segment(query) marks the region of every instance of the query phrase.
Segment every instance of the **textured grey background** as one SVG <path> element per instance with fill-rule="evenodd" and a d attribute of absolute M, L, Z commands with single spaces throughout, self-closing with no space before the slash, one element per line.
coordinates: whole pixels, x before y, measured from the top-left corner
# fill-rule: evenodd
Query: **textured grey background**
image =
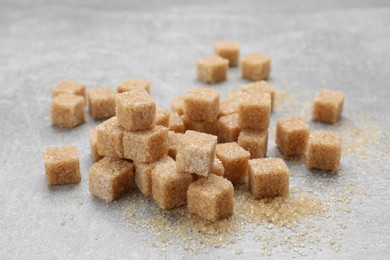
<path fill-rule="evenodd" d="M 389 76 L 390 72 L 390 1 L 382 1 L 297 1 L 123 1 L 24 1 L 8 1 L 0 0 L 0 254 L 0 258 L 141 258 L 164 257 L 162 251 L 146 243 L 144 237 L 154 236 L 147 230 L 141 235 L 120 221 L 122 211 L 107 206 L 88 194 L 86 178 L 90 162 L 88 131 L 98 124 L 89 117 L 86 124 L 71 130 L 53 128 L 50 122 L 50 87 L 64 79 L 80 80 L 90 86 L 116 86 L 119 81 L 131 77 L 150 79 L 152 83 L 152 94 L 160 107 L 169 108 L 171 97 L 184 94 L 191 86 L 201 84 L 195 80 L 195 60 L 212 52 L 214 40 L 233 39 L 240 43 L 243 54 L 255 51 L 266 53 L 272 57 L 273 67 L 271 82 L 279 88 L 299 95 L 302 100 L 310 100 L 320 88 L 337 89 L 345 93 L 347 100 L 343 120 L 353 120 L 363 113 L 380 130 L 383 140 L 387 141 L 390 128 Z M 376 159 L 376 148 L 371 146 L 370 160 L 363 159 L 355 166 L 356 159 L 343 158 L 344 177 L 339 180 L 361 182 L 361 188 L 372 191 L 373 195 L 364 199 L 357 214 L 350 217 L 348 227 L 343 234 L 339 253 L 326 247 L 320 252 L 309 252 L 309 258 L 388 258 L 390 254 L 390 219 L 388 150 L 384 151 L 385 155 Z M 48 187 L 45 182 L 42 155 L 43 148 L 67 144 L 78 146 L 83 180 L 80 185 Z M 243 82 L 237 68 L 229 70 L 229 81 L 215 86 L 225 98 L 229 89 L 238 88 Z M 216 257 L 235 258 L 234 247 L 211 249 L 207 254 L 200 253 L 199 257 Z M 238 243 L 245 257 L 258 258 L 259 254 L 254 241 L 245 239 Z M 167 255 L 174 259 L 187 254 L 182 249 L 168 248 Z M 292 110 L 282 113 L 274 112 L 273 119 L 297 112 Z M 308 174 L 303 166 L 292 166 L 294 171 Z M 269 154 L 278 154 L 271 139 Z M 280 253 L 272 257 L 291 257 L 290 253 Z M 293 184 L 299 183 L 299 173 Z"/>

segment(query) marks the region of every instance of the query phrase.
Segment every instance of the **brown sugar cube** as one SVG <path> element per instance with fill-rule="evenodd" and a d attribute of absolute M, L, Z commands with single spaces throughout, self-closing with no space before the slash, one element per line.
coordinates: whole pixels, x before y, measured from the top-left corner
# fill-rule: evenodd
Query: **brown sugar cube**
<path fill-rule="evenodd" d="M 176 162 L 177 170 L 180 172 L 194 173 L 203 176 L 208 176 L 209 173 L 211 173 L 215 156 L 215 149 L 217 142 L 217 137 L 209 134 L 201 133 L 189 130 L 186 131 L 186 132 L 180 139 L 176 157 Z"/>
<path fill-rule="evenodd" d="M 127 131 L 141 131 L 150 129 L 155 126 L 156 118 L 156 103 L 148 93 L 143 89 L 139 88 L 135 88 L 128 91 L 121 93 L 116 96 L 116 113 L 119 122 L 122 127 Z"/>
<path fill-rule="evenodd" d="M 261 158 L 259 159 L 253 159 L 249 161 L 249 175 L 248 182 L 249 188 L 253 195 L 256 199 L 268 197 L 287 196 L 289 192 L 289 171 L 287 166 L 284 161 L 280 158 Z"/>
<path fill-rule="evenodd" d="M 85 101 L 83 97 L 77 95 L 69 94 L 61 94 L 56 96 L 52 99 L 51 106 L 51 116 L 52 124 L 61 127 L 68 128 L 72 128 L 83 123 L 85 119 L 84 115 L 84 111 Z"/>
<path fill-rule="evenodd" d="M 176 156 L 178 147 L 180 140 L 180 138 L 185 134 L 179 133 L 177 133 L 172 131 L 168 131 L 168 154 L 171 158 L 176 159 Z"/>
<path fill-rule="evenodd" d="M 212 170 L 212 173 L 218 176 L 222 176 L 223 178 L 224 174 L 224 168 L 222 163 L 223 162 L 219 160 L 219 159 L 215 157 Z"/>
<path fill-rule="evenodd" d="M 250 158 L 250 153 L 241 147 L 237 143 L 233 142 L 232 143 L 218 144 L 216 147 L 216 157 L 221 160 L 224 168 L 224 177 L 231 181 L 233 185 L 243 183 L 246 181 L 247 177 L 248 165 L 248 161 Z"/>
<path fill-rule="evenodd" d="M 330 124 L 334 124 L 340 119 L 343 108 L 344 100 L 344 95 L 339 92 L 328 90 L 321 90 L 316 96 L 314 100 L 312 115 L 313 120 L 322 122 Z"/>
<path fill-rule="evenodd" d="M 264 80 L 268 79 L 271 71 L 271 61 L 269 57 L 265 55 L 259 54 L 250 54 L 241 59 L 241 70 L 242 78 L 249 80 L 255 81 Z"/>
<path fill-rule="evenodd" d="M 167 128 L 161 126 L 157 126 L 150 130 L 131 132 L 124 132 L 123 141 L 124 153 L 124 158 L 129 159 L 136 161 L 150 163 L 158 160 L 164 156 L 168 154 L 168 132 Z"/>
<path fill-rule="evenodd" d="M 260 158 L 264 158 L 266 155 L 268 143 L 268 130 L 259 131 L 247 130 L 242 130 L 239 135 L 237 143 L 243 148 L 249 152 L 251 156 L 251 159 Z"/>
<path fill-rule="evenodd" d="M 160 125 L 166 127 L 168 127 L 169 123 L 170 116 L 170 112 L 166 110 L 157 108 L 156 111 L 156 125 Z"/>
<path fill-rule="evenodd" d="M 181 118 L 184 124 L 184 128 L 187 130 L 191 130 L 195 131 L 209 134 L 216 135 L 218 134 L 218 118 L 214 119 L 216 120 L 212 122 L 202 121 L 203 122 L 196 121 L 189 119 L 186 115 L 182 115 Z"/>
<path fill-rule="evenodd" d="M 98 162 L 92 165 L 89 171 L 89 191 L 94 195 L 108 202 L 114 201 L 124 194 L 130 190 L 133 184 L 133 164 L 125 160 L 117 158 L 111 157 L 105 157 Z"/>
<path fill-rule="evenodd" d="M 175 163 L 172 158 L 171 160 L 164 163 L 157 164 L 152 172 L 152 192 L 153 198 L 160 207 L 164 209 L 171 209 L 187 204 L 187 192 L 188 188 L 192 181 L 192 177 L 191 174 L 183 172 L 177 172 Z"/>
<path fill-rule="evenodd" d="M 169 117 L 168 128 L 171 132 L 172 131 L 179 133 L 184 133 L 185 131 L 185 126 L 183 121 L 179 114 L 175 112 L 171 112 Z"/>
<path fill-rule="evenodd" d="M 202 58 L 197 61 L 197 74 L 198 80 L 199 80 L 206 83 L 212 83 L 210 84 L 217 83 L 223 81 L 227 79 L 227 76 L 229 61 L 217 55 L 210 55 L 212 56 L 207 56 Z"/>
<path fill-rule="evenodd" d="M 123 145 L 122 140 L 124 131 L 118 122 L 117 117 L 113 117 L 103 122 L 97 126 L 97 144 L 98 154 L 103 156 L 107 156 L 123 158 Z"/>
<path fill-rule="evenodd" d="M 63 81 L 61 82 L 52 88 L 52 97 L 59 96 L 57 95 L 64 94 L 69 94 L 78 95 L 84 98 L 85 98 L 86 94 L 86 85 L 83 83 L 78 82 L 74 81 Z"/>
<path fill-rule="evenodd" d="M 240 132 L 240 130 L 238 126 L 238 115 L 237 113 L 229 115 L 220 117 L 218 121 L 218 142 L 223 143 L 229 142 L 233 142 L 237 141 L 238 136 Z"/>
<path fill-rule="evenodd" d="M 224 100 L 220 100 L 219 111 L 219 116 L 224 116 L 236 113 L 238 112 L 238 99 L 228 99 Z"/>
<path fill-rule="evenodd" d="M 342 143 L 342 138 L 338 135 L 330 132 L 322 131 L 315 131 L 310 134 L 307 150 L 306 159 L 306 164 L 307 168 L 312 169 L 312 168 L 319 169 L 327 170 L 335 172 L 339 169 L 340 163 Z"/>
<path fill-rule="evenodd" d="M 196 121 L 202 121 L 213 122 L 217 119 L 219 111 L 219 95 L 218 91 L 210 88 L 198 87 L 194 87 L 186 94 L 184 101 L 184 114 L 190 119 Z"/>
<path fill-rule="evenodd" d="M 118 93 L 122 93 L 130 90 L 136 88 L 140 88 L 140 87 L 144 89 L 149 93 L 150 93 L 150 81 L 138 79 L 129 79 L 119 83 L 117 90 Z"/>
<path fill-rule="evenodd" d="M 221 57 L 227 59 L 229 62 L 229 66 L 236 66 L 238 65 L 239 55 L 239 45 L 237 42 L 231 41 L 220 41 L 215 43 L 215 53 Z"/>
<path fill-rule="evenodd" d="M 97 138 L 98 134 L 97 133 L 97 129 L 96 131 L 95 129 L 90 131 L 90 144 L 91 148 L 92 162 L 96 162 L 103 158 L 103 156 L 98 153 L 98 143 Z"/>
<path fill-rule="evenodd" d="M 234 204 L 233 200 L 234 188 L 231 182 L 224 178 L 213 174 L 212 174 L 207 178 L 201 178 L 194 182 L 192 182 L 188 189 L 187 194 L 188 208 L 189 212 L 196 214 L 203 218 L 211 221 L 215 221 L 230 217 L 233 213 Z"/>
<path fill-rule="evenodd" d="M 245 92 L 257 94 L 258 93 L 269 93 L 271 96 L 271 111 L 274 107 L 275 99 L 275 88 L 269 84 L 265 81 L 261 80 L 263 81 L 259 81 L 243 85 L 242 87 L 242 91 Z"/>
<path fill-rule="evenodd" d="M 259 131 L 267 129 L 269 127 L 271 107 L 271 99 L 270 94 L 266 93 L 254 94 L 250 94 L 245 92 L 241 92 L 240 97 L 238 115 L 239 128 L 243 130 L 248 129 Z"/>
<path fill-rule="evenodd" d="M 285 156 L 301 155 L 305 153 L 309 136 L 309 125 L 304 122 L 300 117 L 290 117 L 288 118 L 284 118 L 277 121 L 276 125 L 276 129 L 275 142 L 282 153 Z"/>
<path fill-rule="evenodd" d="M 184 114 L 184 97 L 180 96 L 179 96 L 172 98 L 171 108 L 172 112 L 175 112 L 180 115 L 180 116 Z"/>
<path fill-rule="evenodd" d="M 111 117 L 115 115 L 115 93 L 112 88 L 108 87 L 98 88 L 88 89 L 87 94 L 88 92 L 88 99 L 89 111 L 91 115 L 94 119 L 102 119 Z"/>
<path fill-rule="evenodd" d="M 153 163 L 145 163 L 134 161 L 135 175 L 135 183 L 138 188 L 143 195 L 148 196 L 152 196 L 152 172 L 157 164 L 165 163 L 169 163 L 173 164 L 173 168 L 175 163 L 174 161 L 171 157 L 165 156 L 164 157 L 157 161 Z"/>
<path fill-rule="evenodd" d="M 67 184 L 78 183 L 81 181 L 80 168 L 79 156 L 76 147 L 70 146 L 65 146 L 61 147 L 51 148 L 44 150 L 44 161 L 46 176 L 47 183 L 50 185 Z"/>

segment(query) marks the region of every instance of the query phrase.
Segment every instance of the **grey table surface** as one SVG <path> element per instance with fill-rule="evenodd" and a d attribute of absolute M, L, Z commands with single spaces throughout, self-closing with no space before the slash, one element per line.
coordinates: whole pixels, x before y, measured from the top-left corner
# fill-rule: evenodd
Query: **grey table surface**
<path fill-rule="evenodd" d="M 390 257 L 390 206 L 389 171 L 390 91 L 389 86 L 390 64 L 390 1 L 317 1 L 307 0 L 297 1 L 27 1 L 8 1 L 0 0 L 0 250 L 0 259 L 17 259 L 110 258 L 114 259 L 133 258 L 258 258 L 262 257 L 289 258 L 305 255 L 309 258 L 373 258 L 384 259 Z M 342 133 L 351 151 L 343 156 L 341 174 L 329 177 L 307 171 L 303 165 L 288 162 L 292 173 L 291 186 L 309 186 L 315 181 L 327 184 L 335 190 L 343 189 L 347 183 L 354 183 L 362 192 L 349 192 L 348 212 L 338 212 L 328 209 L 329 214 L 336 214 L 346 222 L 342 229 L 322 216 L 312 218 L 322 228 L 317 231 L 321 237 L 322 249 L 304 247 L 305 252 L 280 245 L 265 252 L 260 250 L 261 241 L 253 240 L 254 232 L 270 232 L 260 224 L 235 243 L 219 248 L 204 248 L 196 254 L 183 248 L 178 237 L 163 249 L 150 244 L 156 234 L 150 228 L 140 231 L 121 219 L 128 201 L 122 198 L 115 206 L 107 205 L 89 194 L 87 174 L 91 164 L 88 131 L 100 123 L 88 116 L 86 123 L 72 130 L 61 129 L 51 126 L 50 116 L 51 86 L 64 79 L 71 79 L 85 82 L 88 87 L 115 86 L 122 80 L 131 77 L 150 79 L 152 83 L 152 94 L 160 107 L 169 109 L 172 96 L 183 95 L 193 85 L 202 85 L 195 77 L 195 60 L 212 53 L 214 41 L 221 39 L 232 39 L 241 43 L 241 53 L 260 52 L 268 54 L 272 59 L 273 68 L 270 82 L 291 99 L 284 109 L 278 109 L 272 114 L 271 130 L 276 119 L 285 115 L 307 114 L 312 98 L 320 88 L 341 90 L 347 98 L 342 121 L 333 129 Z M 45 180 L 42 152 L 45 147 L 72 145 L 78 146 L 83 181 L 78 185 L 47 187 Z M 228 81 L 210 86 L 219 90 L 223 98 L 244 83 L 237 68 L 229 69 Z M 270 138 L 268 152 L 269 156 L 280 156 L 273 142 Z M 337 233 L 336 247 L 330 241 L 330 232 Z M 310 122 L 312 129 L 327 129 L 328 127 Z"/>

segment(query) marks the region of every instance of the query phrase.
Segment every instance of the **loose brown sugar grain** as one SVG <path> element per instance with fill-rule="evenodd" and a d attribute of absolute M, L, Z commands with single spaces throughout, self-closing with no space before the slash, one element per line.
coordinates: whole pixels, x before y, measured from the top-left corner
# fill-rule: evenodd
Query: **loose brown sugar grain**
<path fill-rule="evenodd" d="M 198 80 L 199 80 L 206 83 L 211 83 L 211 84 L 220 82 L 226 80 L 228 71 L 229 61 L 217 55 L 210 55 L 212 56 L 207 56 L 202 58 L 197 61 L 197 74 Z"/>
<path fill-rule="evenodd" d="M 243 85 L 242 87 L 242 91 L 245 92 L 256 94 L 259 93 L 269 93 L 271 96 L 271 109 L 272 111 L 275 105 L 275 88 L 265 81 L 264 80 L 260 80 L 262 81 L 259 81 Z"/>
<path fill-rule="evenodd" d="M 73 128 L 79 125 L 84 122 L 85 118 L 84 111 L 85 102 L 83 97 L 77 95 L 69 94 L 61 94 L 56 96 L 52 99 L 51 106 L 51 116 L 52 124 L 60 127 L 67 128 Z"/>
<path fill-rule="evenodd" d="M 338 135 L 334 133 L 325 131 L 315 131 L 310 134 L 307 150 L 306 159 L 306 166 L 310 169 L 317 169 L 328 170 L 334 172 L 338 171 L 340 164 L 341 153 L 342 143 L 342 138 Z"/>
<path fill-rule="evenodd" d="M 160 125 L 166 127 L 168 127 L 169 123 L 170 116 L 170 112 L 166 110 L 157 108 L 156 111 L 156 125 Z"/>
<path fill-rule="evenodd" d="M 226 179 L 222 177 L 211 174 L 208 178 L 201 177 L 200 179 L 196 181 L 191 183 L 188 189 L 187 196 L 188 204 L 188 208 L 189 212 L 194 213 L 207 220 L 216 221 L 225 218 L 230 217 L 233 213 L 233 206 L 234 208 L 233 199 L 234 189 L 232 183 Z"/>
<path fill-rule="evenodd" d="M 168 131 L 168 154 L 171 158 L 176 159 L 176 156 L 178 147 L 180 140 L 180 138 L 184 135 L 181 133 L 177 133 L 172 131 Z"/>
<path fill-rule="evenodd" d="M 239 116 L 239 128 L 242 130 L 249 129 L 257 131 L 265 130 L 269 127 L 271 107 L 271 99 L 270 94 L 266 93 L 253 94 L 253 93 L 242 92 L 240 95 L 238 114 Z"/>
<path fill-rule="evenodd" d="M 190 130 L 187 130 L 186 132 L 180 139 L 176 157 L 176 162 L 177 170 L 180 172 L 194 173 L 203 176 L 208 176 L 209 173 L 211 173 L 214 161 L 215 155 L 215 149 L 217 142 L 217 137 L 209 134 L 201 133 Z"/>
<path fill-rule="evenodd" d="M 268 130 L 259 131 L 247 130 L 242 130 L 239 135 L 237 143 L 243 148 L 249 152 L 251 156 L 251 159 L 260 158 L 262 158 L 266 156 L 267 149 L 268 143 Z"/>
<path fill-rule="evenodd" d="M 80 82 L 65 80 L 67 81 L 63 81 L 56 85 L 52 88 L 52 97 L 59 96 L 57 95 L 64 94 L 69 94 L 78 95 L 84 98 L 85 98 L 86 94 L 86 86 L 84 83 L 80 83 Z"/>
<path fill-rule="evenodd" d="M 117 90 L 118 93 L 122 93 L 128 91 L 132 89 L 141 88 L 145 89 L 150 95 L 150 81 L 138 79 L 129 79 L 119 83 Z"/>
<path fill-rule="evenodd" d="M 300 117 L 287 117 L 289 118 L 284 118 L 277 121 L 276 126 L 276 130 L 275 141 L 279 149 L 284 156 L 301 155 L 305 153 L 309 136 L 309 125 L 304 122 Z"/>
<path fill-rule="evenodd" d="M 339 92 L 328 90 L 321 90 L 314 99 L 312 115 L 312 120 L 319 121 L 324 123 L 333 124 L 337 122 L 340 119 L 343 108 L 344 100 L 344 95 Z"/>
<path fill-rule="evenodd" d="M 115 93 L 112 88 L 108 87 L 103 87 L 99 88 L 88 89 L 87 94 L 88 92 L 88 99 L 89 111 L 91 115 L 94 119 L 102 119 L 111 117 L 115 115 Z"/>
<path fill-rule="evenodd" d="M 212 122 L 202 121 L 203 122 L 196 121 L 189 119 L 186 115 L 182 115 L 181 118 L 184 124 L 184 128 L 187 130 L 191 130 L 199 132 L 204 133 L 215 135 L 218 135 L 218 119 L 214 119 L 216 120 Z"/>
<path fill-rule="evenodd" d="M 236 98 L 230 98 L 232 99 L 220 100 L 219 109 L 219 116 L 224 116 L 236 113 L 238 112 L 238 99 Z"/>
<path fill-rule="evenodd" d="M 97 145 L 98 153 L 103 156 L 117 157 L 122 158 L 124 157 L 123 152 L 123 145 L 122 140 L 124 131 L 118 122 L 117 117 L 113 117 L 103 122 L 97 126 Z"/>
<path fill-rule="evenodd" d="M 179 114 L 179 115 L 183 115 L 184 113 L 184 97 L 180 96 L 177 96 L 173 98 L 171 104 L 171 108 L 172 112 L 175 112 Z"/>
<path fill-rule="evenodd" d="M 284 161 L 280 158 L 262 158 L 258 159 L 253 159 L 249 161 L 249 171 L 248 182 L 249 188 L 255 198 L 260 198 L 280 196 L 287 196 L 289 192 L 289 171 Z"/>
<path fill-rule="evenodd" d="M 144 89 L 140 88 L 135 88 L 128 91 L 121 93 L 116 96 L 116 115 L 121 126 L 127 131 L 140 131 L 152 129 L 155 125 L 156 121 L 156 103 L 148 93 Z"/>
<path fill-rule="evenodd" d="M 103 156 L 98 153 L 98 148 L 97 131 L 98 130 L 94 129 L 90 131 L 90 142 L 91 150 L 92 162 L 96 162 L 103 158 L 105 156 Z"/>
<path fill-rule="evenodd" d="M 76 147 L 70 146 L 62 146 L 64 147 L 49 148 L 44 150 L 44 162 L 47 182 L 49 185 L 66 184 L 78 183 L 81 181 L 80 168 L 79 156 Z"/>
<path fill-rule="evenodd" d="M 183 121 L 179 114 L 175 112 L 171 112 L 169 116 L 168 128 L 171 132 L 172 131 L 180 133 L 184 133 L 185 131 L 185 126 Z"/>
<path fill-rule="evenodd" d="M 236 66 L 238 65 L 239 55 L 239 45 L 237 42 L 231 41 L 219 41 L 215 43 L 215 53 L 219 56 L 229 61 L 229 66 Z"/>
<path fill-rule="evenodd" d="M 218 142 L 221 143 L 232 142 L 236 142 L 238 138 L 240 131 L 238 124 L 238 115 L 239 114 L 236 113 L 232 114 L 220 117 L 218 121 Z"/>
<path fill-rule="evenodd" d="M 212 122 L 216 121 L 219 111 L 219 100 L 220 102 L 219 93 L 215 90 L 210 88 L 200 87 L 192 87 L 184 98 L 184 115 L 190 119 L 194 121 L 198 121 L 203 122 L 203 121 Z"/>
<path fill-rule="evenodd" d="M 221 161 L 216 157 L 215 157 L 212 170 L 212 173 L 218 176 L 222 176 L 223 178 L 224 174 L 224 167 L 222 163 L 222 161 Z"/>
<path fill-rule="evenodd" d="M 268 79 L 271 71 L 271 61 L 269 57 L 265 55 L 252 53 L 248 55 L 241 59 L 241 70 L 242 78 L 255 81 L 264 80 Z"/>
<path fill-rule="evenodd" d="M 216 149 L 216 157 L 222 162 L 224 169 L 224 177 L 233 183 L 233 185 L 244 183 L 247 179 L 248 165 L 248 161 L 250 158 L 250 153 L 242 148 L 237 143 L 233 142 L 231 143 L 217 144 Z"/>
<path fill-rule="evenodd" d="M 158 160 L 164 156 L 168 154 L 168 132 L 167 128 L 161 126 L 157 126 L 150 130 L 131 132 L 125 131 L 123 136 L 124 158 L 133 160 L 141 162 L 150 163 Z"/>
<path fill-rule="evenodd" d="M 114 201 L 127 192 L 131 189 L 133 181 L 133 164 L 125 160 L 117 158 L 107 156 L 102 159 L 98 162 L 92 165 L 89 171 L 89 191 L 94 195 L 108 202 Z"/>
<path fill-rule="evenodd" d="M 171 159 L 163 163 L 157 164 L 152 172 L 152 192 L 153 198 L 160 207 L 164 209 L 171 209 L 187 204 L 187 194 L 188 186 L 192 183 L 192 178 L 191 174 L 177 171 L 176 166 L 174 160 L 169 157 L 167 158 Z"/>

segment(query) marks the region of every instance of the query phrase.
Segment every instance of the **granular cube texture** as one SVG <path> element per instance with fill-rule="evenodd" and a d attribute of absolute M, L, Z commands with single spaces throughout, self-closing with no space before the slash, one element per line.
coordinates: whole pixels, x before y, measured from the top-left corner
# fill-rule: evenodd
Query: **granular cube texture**
<path fill-rule="evenodd" d="M 133 160 L 141 162 L 150 163 L 160 159 L 164 156 L 168 154 L 168 132 L 167 128 L 161 126 L 157 126 L 150 130 L 131 132 L 124 132 L 123 140 L 124 154 L 124 158 Z"/>
<path fill-rule="evenodd" d="M 160 207 L 164 209 L 171 209 L 187 204 L 187 192 L 188 188 L 192 181 L 192 177 L 191 174 L 177 171 L 175 163 L 172 158 L 171 160 L 164 163 L 157 164 L 152 172 L 152 192 L 153 198 Z"/>
<path fill-rule="evenodd" d="M 196 214 L 203 218 L 211 221 L 215 221 L 230 217 L 233 213 L 234 204 L 233 200 L 234 188 L 231 182 L 224 178 L 213 174 L 212 174 L 207 178 L 201 178 L 191 184 L 188 189 L 187 194 L 188 208 L 189 212 Z"/>
<path fill-rule="evenodd" d="M 180 138 L 185 134 L 179 133 L 177 133 L 172 131 L 168 131 L 168 154 L 171 158 L 176 159 L 176 156 L 178 147 L 180 140 Z"/>
<path fill-rule="evenodd" d="M 91 148 L 92 162 L 96 162 L 103 158 L 103 156 L 102 156 L 98 153 L 98 149 L 97 130 L 96 131 L 95 129 L 90 131 L 90 144 Z"/>
<path fill-rule="evenodd" d="M 322 122 L 330 124 L 334 124 L 340 119 L 343 108 L 344 100 L 344 95 L 339 92 L 328 90 L 321 90 L 316 96 L 314 100 L 312 115 L 313 120 Z"/>
<path fill-rule="evenodd" d="M 218 118 L 214 119 L 216 120 L 212 122 L 202 121 L 203 122 L 196 121 L 189 119 L 186 115 L 182 115 L 181 118 L 184 124 L 184 128 L 187 130 L 191 130 L 204 133 L 215 135 L 218 135 Z"/>
<path fill-rule="evenodd" d="M 114 201 L 124 194 L 130 190 L 133 184 L 133 164 L 125 160 L 117 158 L 107 156 L 102 159 L 98 162 L 93 164 L 89 171 L 89 191 L 94 195 L 108 202 Z"/>
<path fill-rule="evenodd" d="M 57 95 L 64 94 L 69 94 L 78 95 L 84 98 L 85 98 L 86 90 L 86 85 L 83 83 L 78 82 L 74 81 L 63 81 L 61 82 L 52 88 L 52 97 L 59 96 Z"/>
<path fill-rule="evenodd" d="M 101 119 L 111 117 L 115 115 L 115 93 L 112 88 L 108 87 L 104 87 L 102 88 L 98 88 L 88 89 L 87 94 L 88 92 L 88 99 L 89 111 L 91 115 L 94 119 Z"/>
<path fill-rule="evenodd" d="M 166 127 L 168 127 L 169 123 L 170 116 L 170 112 L 166 110 L 157 108 L 156 111 L 156 125 L 160 125 Z"/>
<path fill-rule="evenodd" d="M 249 129 L 259 131 L 267 129 L 269 127 L 271 107 L 271 99 L 270 94 L 266 93 L 261 93 L 257 94 L 242 92 L 240 95 L 238 114 L 239 116 L 238 125 L 241 130 Z"/>
<path fill-rule="evenodd" d="M 218 142 L 222 143 L 229 142 L 233 142 L 237 141 L 238 136 L 240 132 L 240 130 L 238 124 L 238 115 L 239 114 L 236 113 L 232 114 L 220 117 L 218 121 Z"/>
<path fill-rule="evenodd" d="M 51 106 L 51 116 L 52 124 L 61 127 L 68 128 L 72 128 L 83 123 L 85 119 L 84 112 L 85 101 L 83 97 L 77 95 L 69 94 L 61 94 L 56 96 L 52 99 Z"/>
<path fill-rule="evenodd" d="M 175 112 L 171 112 L 169 117 L 168 128 L 171 132 L 172 131 L 180 133 L 184 133 L 185 131 L 185 126 L 183 121 L 179 114 Z"/>
<path fill-rule="evenodd" d="M 184 97 L 180 96 L 177 96 L 172 99 L 171 108 L 172 112 L 175 112 L 179 114 L 179 115 L 183 115 L 184 113 Z"/>
<path fill-rule="evenodd" d="M 165 156 L 164 157 L 157 161 L 153 163 L 145 163 L 134 161 L 135 175 L 135 183 L 138 188 L 143 195 L 147 196 L 151 196 L 152 194 L 152 172 L 156 165 L 160 163 L 170 163 L 175 164 L 174 160 L 171 157 Z"/>
<path fill-rule="evenodd" d="M 220 100 L 219 111 L 219 116 L 224 116 L 236 113 L 238 112 L 238 103 L 239 103 L 237 98 L 233 99 L 232 97 L 232 99 Z"/>
<path fill-rule="evenodd" d="M 119 92 L 117 93 L 122 93 L 128 91 L 132 89 L 141 88 L 145 89 L 149 94 L 150 92 L 150 81 L 138 79 L 129 79 L 119 83 L 117 91 Z"/>
<path fill-rule="evenodd" d="M 72 146 L 64 146 L 60 147 L 45 149 L 44 154 L 44 160 L 46 176 L 47 183 L 50 185 L 65 184 L 79 183 L 81 181 L 80 168 L 79 157 L 77 152 L 77 148 Z"/>
<path fill-rule="evenodd" d="M 310 169 L 314 168 L 319 169 L 327 170 L 335 172 L 339 169 L 340 163 L 342 144 L 342 138 L 338 135 L 334 133 L 325 131 L 315 131 L 310 134 L 307 150 L 306 159 L 306 166 Z"/>
<path fill-rule="evenodd" d="M 248 55 L 241 59 L 241 70 L 242 78 L 255 81 L 264 80 L 268 79 L 271 71 L 271 61 L 269 57 L 265 55 L 252 53 Z"/>
<path fill-rule="evenodd" d="M 107 156 L 123 158 L 123 145 L 122 140 L 124 131 L 118 122 L 117 117 L 113 117 L 103 122 L 97 126 L 97 143 L 98 153 L 103 156 Z"/>
<path fill-rule="evenodd" d="M 249 160 L 249 173 L 248 182 L 249 188 L 255 198 L 260 198 L 282 196 L 287 196 L 289 192 L 289 171 L 287 166 L 284 161 L 280 158 L 261 158 L 259 159 L 255 159 Z"/>
<path fill-rule="evenodd" d="M 247 130 L 242 130 L 239 135 L 237 143 L 243 148 L 249 152 L 251 156 L 251 159 L 260 158 L 262 158 L 266 156 L 268 141 L 268 130 L 259 131 Z"/>
<path fill-rule="evenodd" d="M 185 97 L 184 102 L 184 114 L 190 119 L 194 121 L 202 121 L 213 122 L 217 119 L 219 111 L 219 95 L 218 91 L 210 88 L 198 87 L 192 87 Z"/>
<path fill-rule="evenodd" d="M 242 87 L 242 91 L 245 92 L 256 94 L 261 93 L 269 93 L 271 96 L 271 109 L 275 108 L 274 107 L 275 101 L 275 88 L 266 82 L 267 81 L 261 80 L 263 81 L 259 81 L 243 85 Z"/>
<path fill-rule="evenodd" d="M 238 65 L 239 55 L 239 45 L 237 42 L 231 41 L 219 41 L 215 43 L 215 53 L 219 56 L 228 60 L 230 66 L 236 66 Z"/>
<path fill-rule="evenodd" d="M 202 58 L 197 61 L 197 74 L 198 80 L 199 80 L 206 83 L 217 83 L 223 81 L 227 79 L 227 76 L 229 61 L 217 55 L 210 55 L 212 56 L 207 56 Z"/>
<path fill-rule="evenodd" d="M 194 173 L 203 176 L 207 176 L 212 171 L 215 155 L 215 149 L 217 142 L 217 137 L 209 134 L 201 133 L 189 130 L 186 131 L 186 132 L 180 139 L 176 157 L 176 162 L 177 170 L 180 172 Z"/>
<path fill-rule="evenodd" d="M 221 161 L 216 157 L 215 157 L 212 170 L 212 173 L 218 176 L 222 176 L 223 178 L 224 174 L 224 168 L 222 162 L 223 161 Z"/>
<path fill-rule="evenodd" d="M 116 115 L 121 126 L 127 131 L 141 131 L 150 129 L 154 127 L 156 122 L 156 103 L 148 93 L 144 89 L 140 88 L 135 88 L 128 91 L 121 93 L 116 96 Z"/>
<path fill-rule="evenodd" d="M 231 181 L 234 185 L 237 184 L 243 183 L 247 180 L 248 162 L 250 158 L 250 153 L 242 148 L 237 143 L 233 142 L 231 143 L 217 144 L 216 149 L 216 157 L 222 162 L 224 169 L 224 177 Z"/>
<path fill-rule="evenodd" d="M 300 155 L 305 153 L 309 136 L 309 125 L 304 122 L 300 117 L 291 117 L 287 118 L 284 118 L 277 121 L 276 126 L 276 130 L 275 141 L 278 147 L 284 156 Z"/>

